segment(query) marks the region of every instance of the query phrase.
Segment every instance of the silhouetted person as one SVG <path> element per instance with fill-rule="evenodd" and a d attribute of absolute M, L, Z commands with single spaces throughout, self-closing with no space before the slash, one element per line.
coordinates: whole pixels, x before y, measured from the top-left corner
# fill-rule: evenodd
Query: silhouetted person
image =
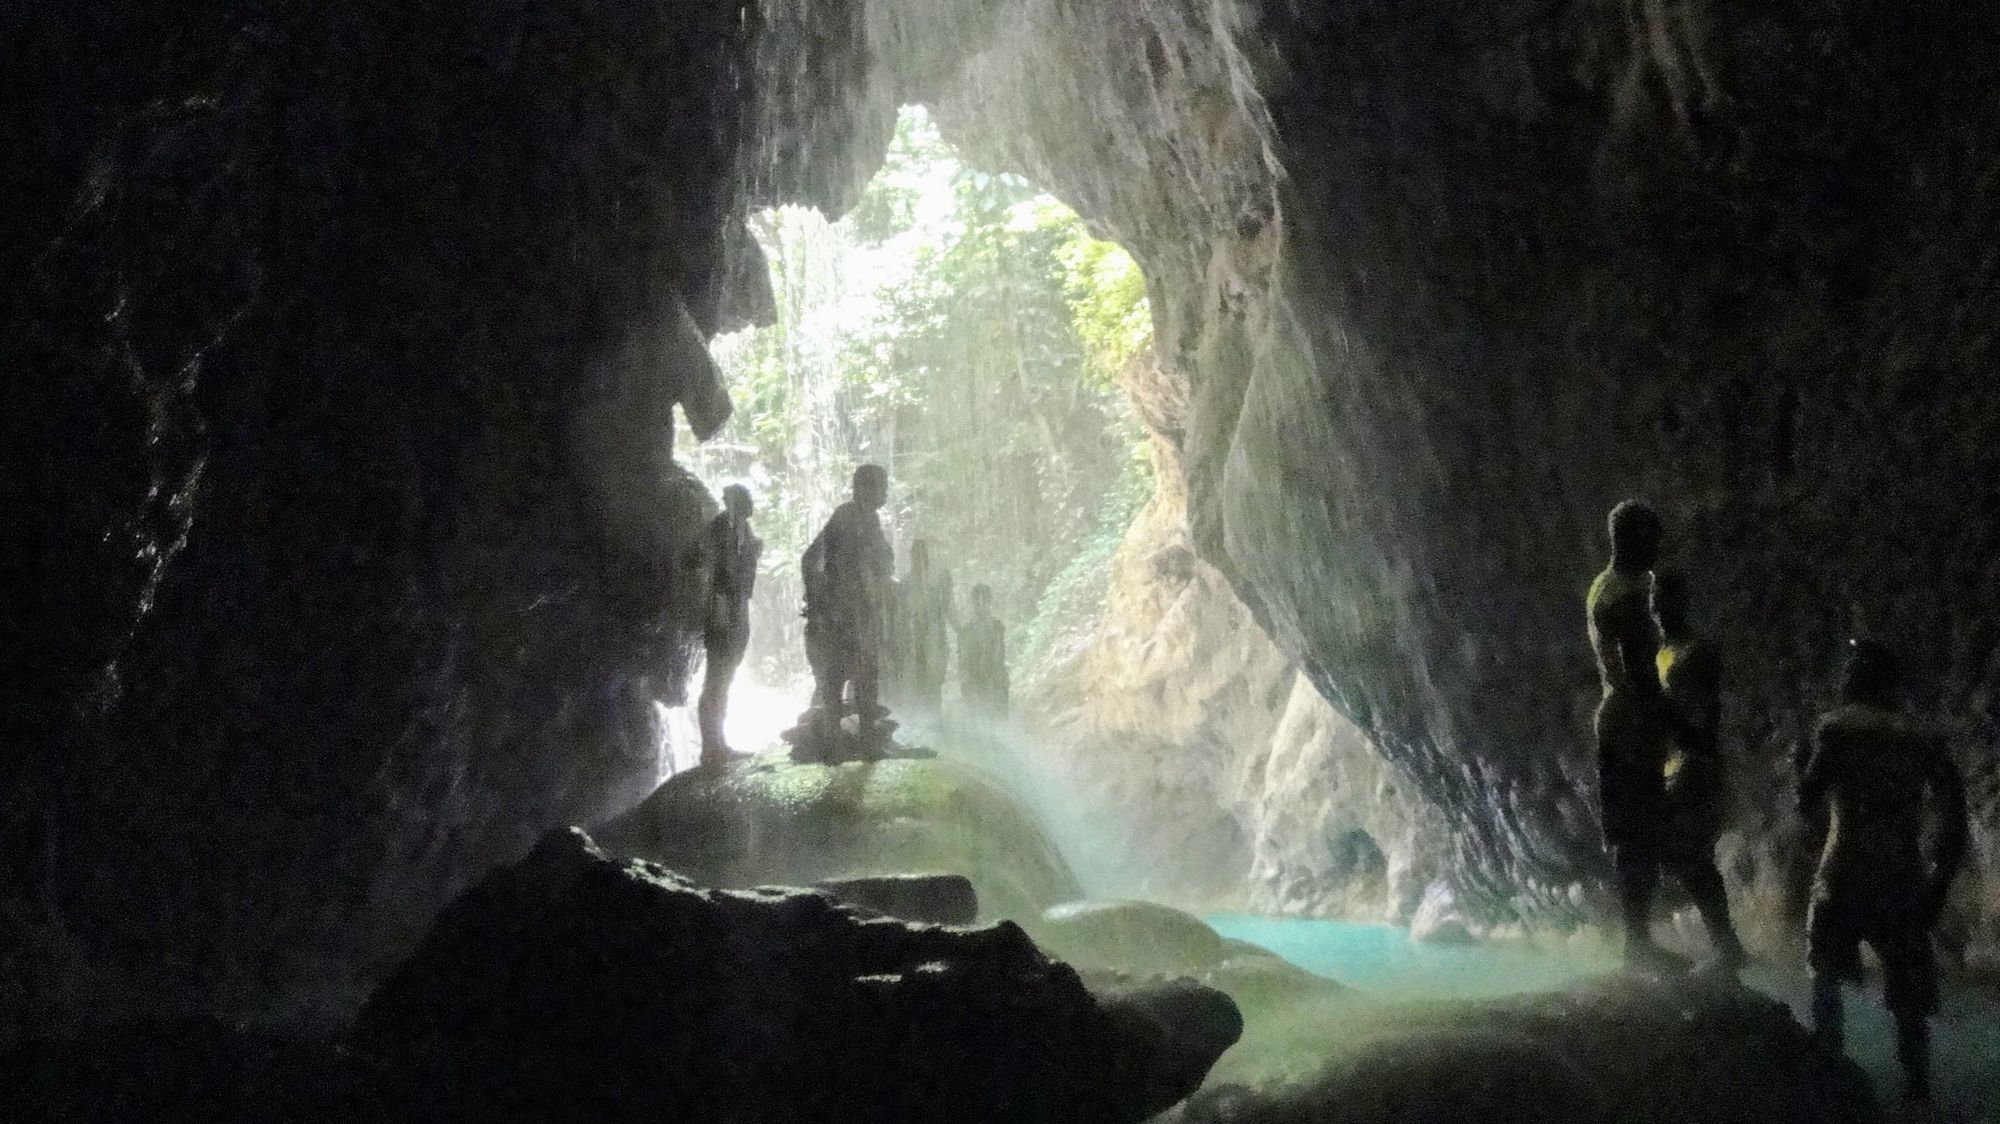
<path fill-rule="evenodd" d="M 1669 709 L 1668 748 L 1662 770 L 1667 818 L 1660 849 L 1663 865 L 1680 880 L 1699 910 L 1720 968 L 1733 973 L 1743 966 L 1746 955 L 1731 922 L 1725 886 L 1714 859 L 1714 846 L 1722 825 L 1726 789 L 1719 733 L 1722 666 L 1717 650 L 1694 633 L 1688 622 L 1688 598 L 1684 581 L 1675 573 L 1656 573 L 1652 584 L 1651 607 L 1662 641 L 1656 658 L 1660 685 Z"/>
<path fill-rule="evenodd" d="M 808 659 L 815 677 L 814 706 L 845 707 L 861 716 L 864 725 L 876 721 L 884 713 L 879 704 L 879 673 L 886 595 L 893 558 L 877 514 L 887 498 L 887 473 L 879 465 L 865 464 L 854 470 L 852 498 L 838 507 L 802 557 Z"/>
<path fill-rule="evenodd" d="M 1659 643 L 1649 608 L 1650 572 L 1658 557 L 1663 528 L 1657 513 L 1640 501 L 1626 500 L 1612 509 L 1607 523 L 1613 559 L 1592 583 L 1587 596 L 1588 635 L 1599 667 L 1603 696 L 1593 720 L 1599 771 L 1600 814 L 1605 841 L 1610 850 L 1621 908 L 1626 962 L 1639 966 L 1680 967 L 1684 962 L 1654 942 L 1650 933 L 1651 903 L 1659 881 L 1661 828 L 1664 815 L 1663 746 L 1667 715 L 1656 666 Z"/>
<path fill-rule="evenodd" d="M 750 519 L 755 509 L 748 489 L 738 483 L 724 488 L 724 510 L 710 522 L 707 531 L 711 576 L 709 606 L 704 632 L 706 667 L 697 712 L 702 742 L 701 763 L 708 766 L 726 761 L 730 753 L 723 732 L 728 690 L 747 648 L 750 630 L 748 605 L 752 595 L 763 543 L 751 532 Z"/>
<path fill-rule="evenodd" d="M 986 584 L 977 584 L 971 591 L 972 616 L 957 626 L 962 699 L 968 707 L 984 714 L 1004 715 L 1008 709 L 1009 676 L 1006 664 L 1004 626 L 991 614 L 992 592 Z"/>
<path fill-rule="evenodd" d="M 939 708 L 949 660 L 949 627 L 954 614 L 950 573 L 932 567 L 928 541 L 919 539 L 911 545 L 910 568 L 898 586 L 898 601 L 900 606 L 902 683 L 912 701 L 934 712 Z"/>
<path fill-rule="evenodd" d="M 1843 1033 L 1841 982 L 1860 980 L 1859 943 L 1870 943 L 1883 966 L 1886 1003 L 1897 1023 L 1899 1050 L 1911 1099 L 1929 1096 L 1929 1017 L 1938 1007 L 1938 981 L 1929 938 L 1964 854 L 1968 829 L 1963 782 L 1940 735 L 1924 730 L 1899 710 L 1900 676 L 1893 655 L 1877 644 L 1853 640 L 1844 677 L 1841 704 L 1818 719 L 1799 793 L 1801 813 L 1812 824 L 1823 805 L 1827 809 L 1825 842 L 1813 888 L 1808 927 L 1815 1034 L 1831 1048 L 1840 1049 Z M 1926 858 L 1923 842 L 1927 802 L 1936 829 L 1933 854 Z"/>

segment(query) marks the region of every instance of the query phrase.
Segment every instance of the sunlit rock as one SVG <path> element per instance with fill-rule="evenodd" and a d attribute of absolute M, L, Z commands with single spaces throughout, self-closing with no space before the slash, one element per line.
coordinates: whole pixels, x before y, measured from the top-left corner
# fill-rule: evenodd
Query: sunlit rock
<path fill-rule="evenodd" d="M 716 770 L 694 770 L 674 776 L 637 807 L 601 827 L 595 834 L 607 851 L 655 860 L 709 886 L 806 885 L 826 879 L 931 872 L 962 875 L 971 881 L 985 916 L 1024 919 L 1078 895 L 1075 879 L 1039 825 L 1009 795 L 973 768 L 940 760 L 889 760 L 829 766 L 796 764 L 774 753 Z"/>
<path fill-rule="evenodd" d="M 354 1049 L 380 1064 L 404 1118 L 613 1121 L 691 1117 L 749 1122 L 984 1120 L 1088 1124 L 1139 1121 L 1186 1096 L 1241 1030 L 1229 999 L 1191 983 L 1093 998 L 1073 970 L 1044 956 L 1010 922 L 972 930 L 913 925 L 845 910 L 820 894 L 787 891 L 707 892 L 650 863 L 608 860 L 579 830 L 551 834 L 524 862 L 493 874 L 445 910 L 415 955 L 368 1001 L 353 1036 Z"/>
<path fill-rule="evenodd" d="M 1220 963 L 1226 954 L 1222 938 L 1201 919 L 1167 906 L 1141 901 L 1081 901 L 1055 906 L 1033 921 L 1023 922 L 1040 945 L 1057 957 L 1081 967 L 1111 968 L 1141 973 L 1195 975 Z"/>

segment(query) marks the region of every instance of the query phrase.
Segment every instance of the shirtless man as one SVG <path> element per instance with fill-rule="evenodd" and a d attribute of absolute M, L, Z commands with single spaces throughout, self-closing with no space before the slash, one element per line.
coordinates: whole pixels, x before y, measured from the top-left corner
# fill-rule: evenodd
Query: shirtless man
<path fill-rule="evenodd" d="M 865 464 L 854 470 L 851 498 L 838 507 L 802 557 L 808 659 L 815 677 L 814 706 L 829 706 L 860 715 L 864 725 L 872 725 L 885 713 L 879 705 L 879 674 L 886 596 L 893 554 L 877 516 L 887 497 L 887 472 L 878 465 Z"/>
<path fill-rule="evenodd" d="M 1659 555 L 1663 527 L 1657 514 L 1641 501 L 1627 500 L 1614 507 L 1607 520 L 1612 560 L 1593 582 L 1587 596 L 1588 633 L 1598 666 L 1603 693 L 1594 721 L 1600 785 L 1600 813 L 1605 841 L 1611 852 L 1624 929 L 1624 958 L 1629 965 L 1658 969 L 1685 967 L 1684 960 L 1655 943 L 1650 932 L 1651 903 L 1659 881 L 1661 828 L 1665 813 L 1663 774 L 1668 713 L 1657 675 L 1658 638 L 1649 611 L 1650 573 Z"/>
<path fill-rule="evenodd" d="M 1908 1096 L 1914 1101 L 1928 1098 L 1930 1058 L 1929 1017 L 1938 1007 L 1938 985 L 1930 938 L 1964 854 L 1968 830 L 1964 784 L 1941 736 L 1924 729 L 1899 710 L 1900 673 L 1890 652 L 1868 641 L 1851 641 L 1840 705 L 1819 718 L 1798 794 L 1802 814 L 1810 825 L 1825 811 L 1826 838 L 1814 884 L 1808 920 L 1809 961 L 1813 978 L 1813 1019 L 1816 1036 L 1836 1050 L 1843 1044 L 1842 982 L 1860 979 L 1859 944 L 1872 945 L 1883 966 L 1886 1004 L 1895 1019 Z M 1927 802 L 1937 830 L 1931 856 L 1923 854 L 1924 825 Z"/>

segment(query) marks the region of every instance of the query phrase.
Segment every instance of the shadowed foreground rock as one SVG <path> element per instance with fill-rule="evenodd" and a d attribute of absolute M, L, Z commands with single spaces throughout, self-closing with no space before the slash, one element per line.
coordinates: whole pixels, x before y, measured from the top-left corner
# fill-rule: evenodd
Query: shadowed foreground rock
<path fill-rule="evenodd" d="M 1180 1124 L 1396 1124 L 1627 1122 L 1651 1124 L 1834 1124 L 1878 1119 L 1866 1080 L 1854 1065 L 1819 1053 L 1783 1004 L 1738 987 L 1697 982 L 1672 985 L 1626 977 L 1608 977 L 1559 992 L 1520 995 L 1486 1002 L 1394 1005 L 1353 1015 L 1360 1038 L 1309 1079 L 1265 1090 L 1227 1083 L 1199 1094 L 1169 1118 Z"/>
<path fill-rule="evenodd" d="M 365 1006 L 355 1036 L 357 1048 L 388 1063 L 390 1087 L 417 1091 L 405 1111 L 415 1119 L 601 1120 L 698 1118 L 719 1121 L 1140 1121 L 1188 1094 L 1241 1029 L 1227 997 L 1190 983 L 1163 985 L 1095 1000 L 1071 968 L 1048 959 L 1011 923 L 960 931 L 863 916 L 809 891 L 702 891 L 650 862 L 610 860 L 578 829 L 547 837 L 524 862 L 490 877 L 447 909 L 416 954 Z"/>

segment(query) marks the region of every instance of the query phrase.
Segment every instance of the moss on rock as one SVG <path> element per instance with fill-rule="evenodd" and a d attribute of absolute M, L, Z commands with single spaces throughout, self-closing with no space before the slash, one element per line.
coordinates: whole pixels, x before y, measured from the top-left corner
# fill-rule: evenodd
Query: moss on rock
<path fill-rule="evenodd" d="M 975 769 L 943 760 L 897 760 L 829 766 L 795 764 L 781 756 L 767 755 L 719 771 L 696 770 L 673 777 L 643 803 L 594 832 L 608 850 L 654 860 L 711 885 L 806 884 L 826 879 L 914 872 L 957 873 L 969 878 L 978 892 L 982 916 L 1033 919 L 1051 905 L 1079 896 L 1075 876 L 1036 821 L 994 782 Z"/>

